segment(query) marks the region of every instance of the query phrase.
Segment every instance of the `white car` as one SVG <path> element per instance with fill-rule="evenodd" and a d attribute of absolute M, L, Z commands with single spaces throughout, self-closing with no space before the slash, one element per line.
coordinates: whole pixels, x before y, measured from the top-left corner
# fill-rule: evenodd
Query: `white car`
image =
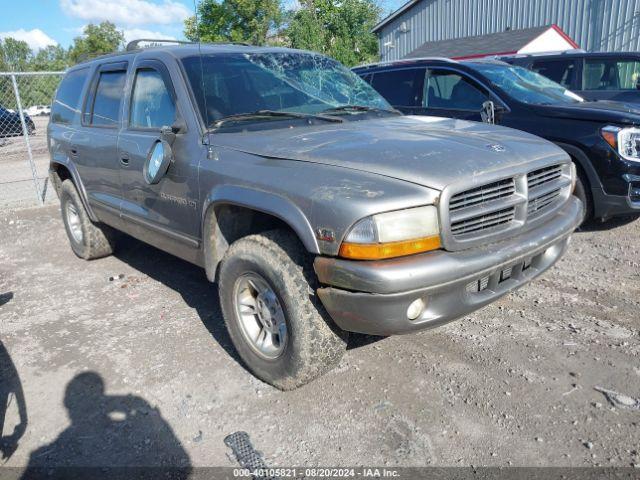
<path fill-rule="evenodd" d="M 35 105 L 30 107 L 25 110 L 28 115 L 32 117 L 34 116 L 45 115 L 50 115 L 51 110 L 50 106 L 44 105 Z"/>

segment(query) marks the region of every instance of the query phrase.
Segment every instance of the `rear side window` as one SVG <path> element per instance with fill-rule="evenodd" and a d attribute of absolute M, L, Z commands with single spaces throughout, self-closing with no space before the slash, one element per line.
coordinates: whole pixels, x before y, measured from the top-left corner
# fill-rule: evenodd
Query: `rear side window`
<path fill-rule="evenodd" d="M 609 59 L 588 59 L 585 61 L 583 77 L 584 90 L 636 90 L 640 85 L 640 62 L 635 60 L 623 60 L 613 58 Z"/>
<path fill-rule="evenodd" d="M 548 60 L 546 61 L 537 61 L 533 63 L 532 70 L 560 84 L 566 88 L 569 89 L 573 88 L 576 71 L 576 62 L 573 60 Z"/>
<path fill-rule="evenodd" d="M 119 123 L 121 104 L 124 93 L 124 87 L 126 75 L 126 71 L 104 71 L 100 72 L 97 86 L 90 114 L 88 124 L 96 126 L 106 126 L 115 127 Z"/>
<path fill-rule="evenodd" d="M 421 99 L 424 82 L 424 77 L 425 69 L 421 68 L 417 68 L 375 73 L 371 84 L 392 106 L 400 106 L 415 107 L 421 105 Z"/>
<path fill-rule="evenodd" d="M 137 71 L 132 97 L 130 117 L 130 126 L 134 128 L 159 128 L 172 125 L 175 120 L 175 105 L 163 78 L 161 74 L 156 69 L 141 69 Z"/>
<path fill-rule="evenodd" d="M 88 70 L 87 68 L 71 71 L 64 77 L 59 86 L 51 110 L 51 121 L 55 123 L 64 124 L 76 123 L 80 113 L 81 94 L 87 78 Z"/>

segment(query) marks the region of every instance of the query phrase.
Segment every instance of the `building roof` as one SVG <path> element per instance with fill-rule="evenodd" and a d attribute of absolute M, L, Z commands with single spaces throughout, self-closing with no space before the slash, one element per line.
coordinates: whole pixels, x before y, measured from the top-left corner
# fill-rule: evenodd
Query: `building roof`
<path fill-rule="evenodd" d="M 411 8 L 422 0 L 409 0 L 409 1 L 400 7 L 400 8 L 393 12 L 388 16 L 383 19 L 377 24 L 373 27 L 371 31 L 375 33 L 390 22 Z"/>
<path fill-rule="evenodd" d="M 518 30 L 512 30 L 486 35 L 431 42 L 426 42 L 408 54 L 405 58 L 414 58 L 436 56 L 454 58 L 493 55 L 504 55 L 517 53 L 523 47 L 554 26 L 547 25 L 540 27 Z"/>

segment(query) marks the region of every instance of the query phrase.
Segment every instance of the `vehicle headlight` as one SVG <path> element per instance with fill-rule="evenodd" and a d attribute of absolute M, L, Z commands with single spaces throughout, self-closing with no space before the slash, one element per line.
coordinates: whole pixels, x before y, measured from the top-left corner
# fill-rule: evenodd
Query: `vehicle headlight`
<path fill-rule="evenodd" d="M 340 248 L 339 253 L 341 257 L 361 260 L 373 260 L 404 256 L 437 249 L 441 247 L 437 208 L 433 205 L 383 213 L 367 217 L 357 222 L 347 234 Z"/>
<path fill-rule="evenodd" d="M 633 127 L 623 128 L 612 126 L 608 126 L 601 129 L 602 136 L 609 145 L 617 151 L 620 156 L 627 160 L 640 162 L 640 128 Z"/>

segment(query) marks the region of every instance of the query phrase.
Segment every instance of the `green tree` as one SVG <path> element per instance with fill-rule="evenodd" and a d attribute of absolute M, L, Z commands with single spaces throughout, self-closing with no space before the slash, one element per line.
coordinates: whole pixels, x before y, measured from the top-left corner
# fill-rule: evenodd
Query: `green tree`
<path fill-rule="evenodd" d="M 29 70 L 40 71 L 60 71 L 66 69 L 69 65 L 69 56 L 67 51 L 62 47 L 58 45 L 51 45 L 39 50 L 32 58 L 29 65 Z"/>
<path fill-rule="evenodd" d="M 26 42 L 8 37 L 2 41 L 0 38 L 0 64 L 1 70 L 18 71 L 25 71 L 30 60 L 31 60 L 32 54 L 30 47 Z"/>
<path fill-rule="evenodd" d="M 120 50 L 124 45 L 124 35 L 113 23 L 106 21 L 98 25 L 92 24 L 87 25 L 83 30 L 84 35 L 80 37 L 76 37 L 73 44 L 70 48 L 69 55 L 70 59 L 74 62 L 82 61 L 84 59 L 114 52 Z"/>
<path fill-rule="evenodd" d="M 300 9 L 291 13 L 289 22 L 285 32 L 292 47 L 317 51 L 328 55 L 349 66 L 377 59 L 378 53 L 378 44 L 376 36 L 370 31 L 380 18 L 381 8 L 372 0 L 302 0 Z"/>
<path fill-rule="evenodd" d="M 245 42 L 257 45 L 266 44 L 269 33 L 274 31 L 281 23 L 283 15 L 279 0 L 223 0 L 219 2 L 215 0 L 202 0 L 197 9 L 197 17 L 188 18 L 185 22 L 185 37 L 191 41 L 216 42 Z"/>

